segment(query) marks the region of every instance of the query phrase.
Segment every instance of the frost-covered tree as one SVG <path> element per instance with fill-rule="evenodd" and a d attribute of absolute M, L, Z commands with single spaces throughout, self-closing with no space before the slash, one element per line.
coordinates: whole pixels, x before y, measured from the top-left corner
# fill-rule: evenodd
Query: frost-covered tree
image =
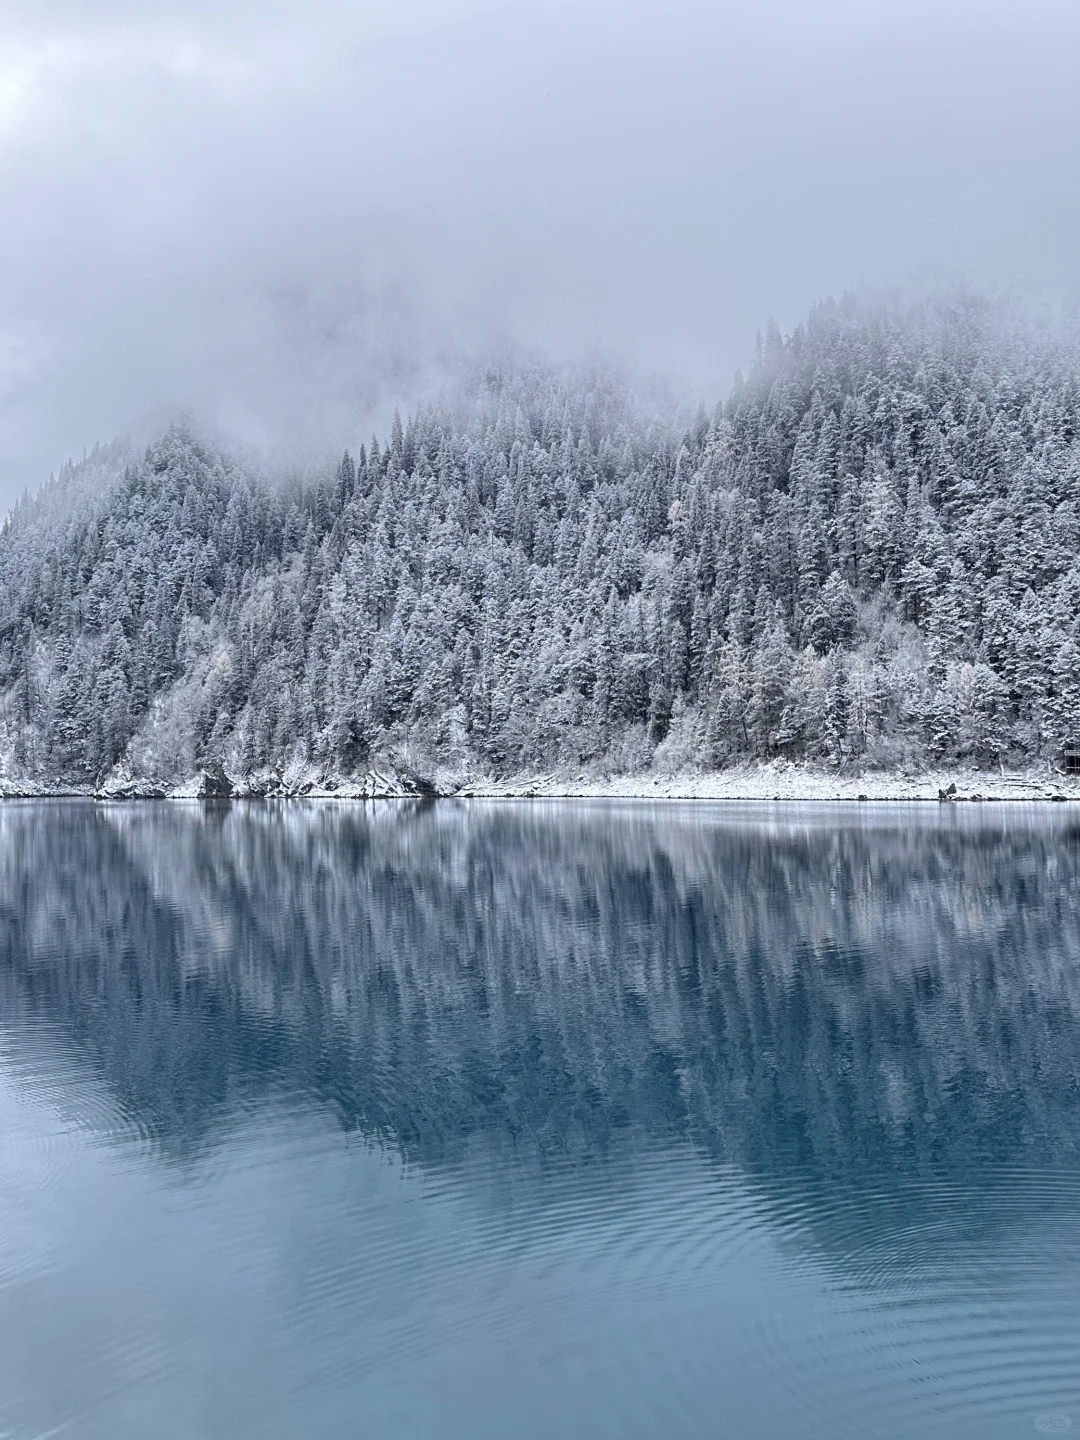
<path fill-rule="evenodd" d="M 513 357 L 477 369 L 449 399 L 393 421 L 388 438 L 290 480 L 269 480 L 186 425 L 174 426 L 142 455 L 119 444 L 99 449 L 14 508 L 0 534 L 0 671 L 8 768 L 56 784 L 90 784 L 121 761 L 164 778 L 213 760 L 238 773 L 300 765 L 350 773 L 391 753 L 422 769 L 515 771 L 540 766 L 647 766 L 657 746 L 703 767 L 761 755 L 886 765 L 921 756 L 983 764 L 1051 755 L 1080 738 L 1080 363 L 1066 332 L 977 297 L 950 295 L 916 303 L 846 300 L 821 306 L 787 339 L 770 328 L 752 369 L 710 417 L 642 400 L 610 373 L 558 370 Z"/>

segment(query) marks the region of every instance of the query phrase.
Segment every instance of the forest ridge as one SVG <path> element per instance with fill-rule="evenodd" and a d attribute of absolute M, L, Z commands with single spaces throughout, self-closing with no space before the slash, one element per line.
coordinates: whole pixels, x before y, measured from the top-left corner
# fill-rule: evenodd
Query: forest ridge
<path fill-rule="evenodd" d="M 727 400 L 689 425 L 646 412 L 614 375 L 511 360 L 475 370 L 460 391 L 321 473 L 275 484 L 189 426 L 174 426 L 139 457 L 122 443 L 99 449 L 14 508 L 0 535 L 0 661 L 6 774 L 45 785 L 94 785 L 118 769 L 164 785 L 216 764 L 235 777 L 302 769 L 342 777 L 394 758 L 441 782 L 570 767 L 608 774 L 663 768 L 691 774 L 759 756 L 888 769 L 926 762 L 1037 761 L 1080 739 L 1080 370 L 1072 341 L 1007 304 L 966 295 L 916 301 L 848 299 L 821 305 L 787 338 L 771 325 Z"/>

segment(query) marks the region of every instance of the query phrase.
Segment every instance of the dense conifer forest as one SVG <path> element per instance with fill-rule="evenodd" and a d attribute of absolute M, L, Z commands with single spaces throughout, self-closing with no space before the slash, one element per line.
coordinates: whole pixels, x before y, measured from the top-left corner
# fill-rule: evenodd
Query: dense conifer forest
<path fill-rule="evenodd" d="M 919 301 L 851 299 L 821 305 L 787 338 L 770 325 L 748 373 L 714 411 L 690 419 L 640 403 L 615 375 L 510 359 L 474 370 L 448 399 L 426 406 L 335 466 L 273 480 L 190 425 L 175 425 L 141 455 L 122 442 L 98 449 L 15 507 L 0 535 L 0 658 L 6 774 L 48 785 L 91 786 L 118 769 L 163 784 L 217 765 L 233 777 L 292 772 L 349 775 L 386 760 L 440 781 L 571 767 L 597 773 L 710 769 L 757 757 L 887 769 L 935 761 L 986 766 L 1051 758 L 1080 736 L 1080 375 L 1075 345 L 1057 329 L 994 300 L 956 294 Z"/>

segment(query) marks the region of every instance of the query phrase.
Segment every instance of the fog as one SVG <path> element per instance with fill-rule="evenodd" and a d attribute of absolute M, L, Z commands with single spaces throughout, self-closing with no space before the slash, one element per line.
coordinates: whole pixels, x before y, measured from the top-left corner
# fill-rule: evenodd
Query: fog
<path fill-rule="evenodd" d="M 270 442 L 351 439 L 452 369 L 458 357 L 507 340 L 562 356 L 599 353 L 672 374 L 693 397 L 718 398 L 769 315 L 789 329 L 816 300 L 851 287 L 951 278 L 1071 295 L 1076 288 L 1080 187 L 1074 152 L 1080 117 L 1075 71 L 1080 13 L 1075 3 L 851 0 L 730 6 L 723 0 L 356 0 L 94 0 L 6 0 L 0 25 L 0 505 L 82 448 L 175 405 L 201 409 L 245 438 Z"/>

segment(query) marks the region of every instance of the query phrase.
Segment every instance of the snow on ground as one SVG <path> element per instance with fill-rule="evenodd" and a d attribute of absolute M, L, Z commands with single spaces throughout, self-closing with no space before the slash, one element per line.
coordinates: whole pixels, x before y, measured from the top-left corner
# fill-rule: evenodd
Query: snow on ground
<path fill-rule="evenodd" d="M 642 774 L 605 777 L 587 773 L 522 775 L 507 779 L 472 779 L 463 784 L 438 776 L 433 791 L 411 775 L 398 775 L 389 767 L 358 776 L 326 775 L 313 770 L 286 776 L 218 777 L 231 785 L 233 798 L 377 800 L 433 794 L 477 798 L 567 798 L 686 799 L 748 801 L 985 801 L 1080 800 L 1080 777 L 1065 776 L 1048 766 L 1020 771 L 927 770 L 916 773 L 828 770 L 778 762 L 745 765 L 715 772 L 683 775 Z M 65 795 L 108 800 L 163 798 L 164 788 L 120 768 L 101 786 L 56 788 L 7 776 L 0 779 L 0 798 L 28 798 Z M 207 789 L 205 775 L 196 775 L 166 792 L 169 799 L 223 798 L 217 789 Z"/>
<path fill-rule="evenodd" d="M 760 764 L 689 776 L 636 775 L 599 779 L 583 775 L 574 779 L 540 776 L 465 786 L 457 793 L 470 796 L 603 797 L 730 800 L 937 800 L 944 795 L 951 800 L 1029 800 L 1080 799 L 1080 778 L 1065 777 L 1048 769 L 1013 773 L 929 771 L 916 774 L 888 773 L 862 774 L 822 770 L 782 764 Z"/>

